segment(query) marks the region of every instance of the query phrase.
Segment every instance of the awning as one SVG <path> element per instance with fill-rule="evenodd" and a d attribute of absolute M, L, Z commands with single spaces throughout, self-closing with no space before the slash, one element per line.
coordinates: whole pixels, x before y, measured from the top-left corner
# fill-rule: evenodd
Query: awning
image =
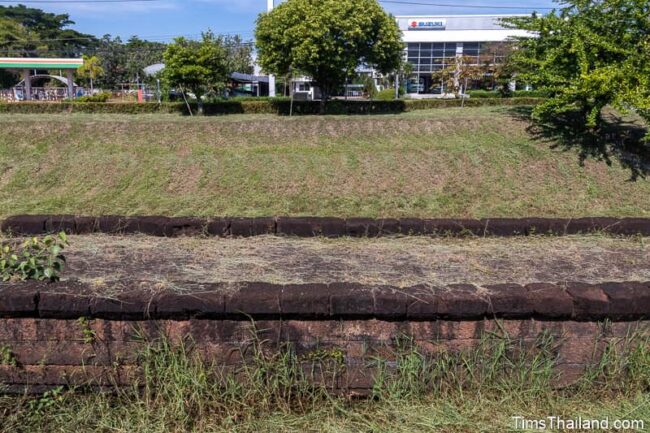
<path fill-rule="evenodd" d="M 83 64 L 83 59 L 44 58 L 14 58 L 0 57 L 0 68 L 5 69 L 79 69 Z"/>

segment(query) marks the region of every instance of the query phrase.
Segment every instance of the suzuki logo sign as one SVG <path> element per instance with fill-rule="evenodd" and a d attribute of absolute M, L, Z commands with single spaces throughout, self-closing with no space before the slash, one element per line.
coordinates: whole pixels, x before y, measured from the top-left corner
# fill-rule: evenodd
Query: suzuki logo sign
<path fill-rule="evenodd" d="M 446 27 L 446 20 L 442 19 L 413 19 L 409 20 L 409 24 L 408 29 L 411 30 L 444 30 Z"/>

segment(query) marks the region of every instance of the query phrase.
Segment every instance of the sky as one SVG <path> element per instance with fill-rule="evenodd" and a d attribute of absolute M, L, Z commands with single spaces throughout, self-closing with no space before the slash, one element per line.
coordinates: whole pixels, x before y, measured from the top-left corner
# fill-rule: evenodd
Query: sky
<path fill-rule="evenodd" d="M 201 31 L 210 29 L 219 34 L 239 34 L 246 40 L 252 39 L 255 20 L 258 14 L 266 10 L 267 0 L 157 0 L 145 2 L 131 1 L 124 3 L 114 3 L 71 0 L 59 0 L 33 1 L 23 0 L 23 4 L 50 12 L 67 13 L 76 24 L 71 27 L 81 32 L 101 36 L 105 34 L 127 38 L 135 34 L 143 39 L 166 42 L 177 36 L 198 37 Z M 528 13 L 535 10 L 542 12 L 557 5 L 551 0 L 396 0 L 399 2 L 456 5 L 464 7 L 456 7 L 409 4 L 381 3 L 387 11 L 396 15 L 492 14 Z M 16 5 L 22 2 L 0 1 L 0 5 Z M 475 6 L 488 6 L 492 8 L 480 8 Z"/>

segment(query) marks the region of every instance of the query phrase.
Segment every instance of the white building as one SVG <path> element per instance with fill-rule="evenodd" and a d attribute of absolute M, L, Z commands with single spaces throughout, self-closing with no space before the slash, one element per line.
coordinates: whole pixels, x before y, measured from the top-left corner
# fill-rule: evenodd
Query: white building
<path fill-rule="evenodd" d="M 504 54 L 505 43 L 513 37 L 533 36 L 526 31 L 506 28 L 500 22 L 501 18 L 510 17 L 514 15 L 452 15 L 448 16 L 400 16 L 396 17 L 399 26 L 403 34 L 403 39 L 406 45 L 406 57 L 412 68 L 412 74 L 409 80 L 407 92 L 412 93 L 441 93 L 441 88 L 431 81 L 433 72 L 453 63 L 455 57 L 460 55 L 468 57 L 475 57 L 477 64 L 484 62 L 484 57 L 488 56 L 495 61 L 499 61 Z"/>

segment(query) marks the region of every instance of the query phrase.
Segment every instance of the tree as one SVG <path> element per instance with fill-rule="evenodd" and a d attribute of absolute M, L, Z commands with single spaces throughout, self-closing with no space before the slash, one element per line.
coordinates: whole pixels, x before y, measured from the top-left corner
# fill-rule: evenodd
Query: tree
<path fill-rule="evenodd" d="M 166 48 L 166 44 L 159 42 L 153 42 L 141 39 L 133 35 L 124 46 L 124 53 L 125 61 L 124 68 L 127 80 L 141 82 L 144 78 L 143 70 L 148 66 L 158 63 L 162 63 L 163 59 L 163 54 Z"/>
<path fill-rule="evenodd" d="M 514 52 L 512 58 L 520 77 L 550 94 L 550 99 L 536 107 L 533 114 L 538 121 L 546 121 L 568 113 L 575 114 L 574 119 L 592 130 L 598 130 L 603 124 L 603 109 L 609 105 L 624 111 L 632 109 L 650 119 L 650 5 L 647 0 L 563 0 L 566 6 L 547 15 L 506 19 L 508 25 L 533 32 L 537 37 L 520 39 L 520 48 Z"/>
<path fill-rule="evenodd" d="M 99 59 L 95 56 L 91 56 L 83 55 L 83 66 L 77 70 L 77 75 L 82 78 L 88 79 L 90 83 L 91 93 L 94 92 L 94 87 L 93 83 L 99 76 L 103 75 L 104 71 L 100 63 Z"/>
<path fill-rule="evenodd" d="M 309 75 L 320 88 L 322 94 L 321 103 L 321 113 L 325 108 L 325 103 L 334 90 L 343 85 L 350 72 L 362 64 L 375 68 L 382 73 L 389 73 L 400 67 L 404 46 L 401 39 L 401 33 L 394 18 L 386 13 L 376 0 L 287 0 L 269 13 L 261 14 L 257 20 L 256 45 L 258 52 L 258 62 L 266 72 L 284 76 L 297 71 Z"/>
<path fill-rule="evenodd" d="M 61 57 L 71 57 L 78 56 L 97 46 L 98 41 L 95 36 L 78 32 L 68 27 L 76 23 L 70 19 L 68 14 L 56 14 L 45 12 L 39 9 L 29 8 L 23 5 L 15 6 L 0 6 L 0 19 L 7 19 L 19 24 L 33 36 L 30 40 L 24 42 L 20 48 L 30 55 Z"/>
<path fill-rule="evenodd" d="M 0 56 L 17 56 L 23 53 L 21 49 L 24 44 L 31 38 L 30 33 L 20 24 L 12 20 L 5 18 L 0 18 Z M 0 87 L 5 88 L 14 85 L 17 80 L 16 74 L 4 70 L 0 72 Z"/>
<path fill-rule="evenodd" d="M 129 82 L 128 73 L 126 69 L 127 55 L 124 45 L 119 37 L 112 38 L 111 35 L 104 35 L 100 40 L 99 45 L 95 53 L 101 63 L 104 72 L 102 77 L 98 80 L 103 88 L 117 89 L 121 83 Z"/>
<path fill-rule="evenodd" d="M 453 63 L 445 65 L 442 69 L 435 71 L 432 75 L 433 82 L 441 83 L 445 89 L 451 89 L 456 97 L 460 97 L 467 90 L 468 82 L 481 79 L 488 73 L 490 67 L 483 64 L 477 64 L 475 57 L 461 56 L 455 56 Z"/>
<path fill-rule="evenodd" d="M 194 41 L 183 38 L 176 38 L 174 42 L 168 46 L 164 53 L 165 68 L 163 72 L 163 76 L 168 85 L 180 87 L 184 93 L 186 88 L 196 96 L 200 114 L 202 111 L 202 97 L 211 92 L 216 93 L 225 88 L 228 76 L 227 63 L 227 52 L 223 45 L 223 40 L 215 36 L 211 31 L 203 33 L 201 41 Z"/>
<path fill-rule="evenodd" d="M 236 72 L 247 74 L 253 74 L 254 70 L 252 54 L 253 50 L 253 46 L 252 43 L 244 43 L 239 35 L 234 36 L 224 36 L 222 40 L 227 52 L 227 69 L 229 73 Z"/>

